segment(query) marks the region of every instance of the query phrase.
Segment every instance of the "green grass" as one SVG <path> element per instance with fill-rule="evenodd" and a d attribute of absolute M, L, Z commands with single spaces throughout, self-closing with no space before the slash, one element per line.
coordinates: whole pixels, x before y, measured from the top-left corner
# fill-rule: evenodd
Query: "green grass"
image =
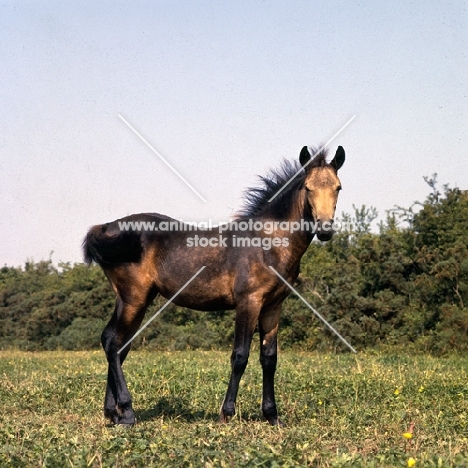
<path fill-rule="evenodd" d="M 229 352 L 132 352 L 124 366 L 139 424 L 130 429 L 109 426 L 101 415 L 107 364 L 103 352 L 0 352 L 0 466 L 97 467 L 225 466 L 230 467 L 253 466 L 375 467 L 406 466 L 410 456 L 416 459 L 416 467 L 468 466 L 468 360 L 461 357 L 434 358 L 425 356 L 362 354 L 356 356 L 286 352 L 280 354 L 276 385 L 278 407 L 286 428 L 271 427 L 260 420 L 261 371 L 255 351 L 240 386 L 236 416 L 229 424 L 221 425 L 217 422 L 219 409 L 227 385 Z M 414 423 L 414 437 L 407 442 L 402 435 Z"/>

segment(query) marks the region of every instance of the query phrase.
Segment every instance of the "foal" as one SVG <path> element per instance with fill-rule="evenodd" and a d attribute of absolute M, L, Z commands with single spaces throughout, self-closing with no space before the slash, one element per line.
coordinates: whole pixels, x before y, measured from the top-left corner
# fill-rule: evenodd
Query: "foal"
<path fill-rule="evenodd" d="M 277 335 L 282 303 L 291 291 L 278 276 L 279 273 L 291 286 L 298 276 L 301 258 L 315 235 L 322 241 L 329 240 L 333 234 L 332 225 L 341 184 L 337 174 L 345 159 L 345 152 L 340 145 L 331 163 L 326 163 L 326 152 L 322 151 L 313 158 L 305 146 L 300 153 L 300 164 L 284 163 L 282 168 L 263 178 L 263 186 L 249 190 L 245 208 L 230 224 L 209 229 L 193 229 L 186 224 L 176 231 L 168 231 L 168 225 L 179 222 L 164 215 L 154 213 L 136 214 L 105 224 L 91 227 L 83 243 L 85 261 L 89 264 L 94 261 L 102 267 L 116 295 L 114 314 L 102 334 L 102 343 L 108 362 L 108 375 L 103 414 L 116 424 L 130 425 L 136 423 L 131 399 L 121 366 L 130 350 L 130 345 L 126 346 L 140 327 L 147 308 L 158 294 L 183 307 L 207 311 L 235 309 L 235 335 L 231 361 L 231 374 L 226 394 L 220 410 L 220 421 L 227 422 L 235 413 L 235 404 L 240 380 L 248 361 L 251 342 L 256 326 L 260 335 L 260 361 L 263 373 L 263 387 L 262 410 L 264 418 L 272 425 L 280 424 L 275 401 L 274 382 L 277 360 Z"/>

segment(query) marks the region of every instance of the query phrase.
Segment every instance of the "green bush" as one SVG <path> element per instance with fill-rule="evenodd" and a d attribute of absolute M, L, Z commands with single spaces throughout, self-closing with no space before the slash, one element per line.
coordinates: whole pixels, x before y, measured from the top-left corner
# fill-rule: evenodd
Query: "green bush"
<path fill-rule="evenodd" d="M 52 336 L 46 340 L 44 345 L 45 349 L 80 350 L 91 349 L 95 349 L 99 347 L 101 334 L 106 324 L 106 322 L 100 319 L 92 318 L 88 318 L 76 317 L 68 327 L 64 328 L 62 332 L 56 336 Z"/>
<path fill-rule="evenodd" d="M 355 222 L 355 231 L 338 233 L 328 243 L 312 242 L 302 261 L 300 275 L 295 285 L 300 294 L 312 305 L 356 348 L 390 346 L 441 354 L 453 351 L 465 352 L 468 348 L 468 193 L 446 187 L 439 191 L 434 177 L 426 179 L 432 191 L 423 203 L 416 203 L 410 208 L 395 208 L 379 226 L 379 233 L 372 232 L 370 227 L 376 216 L 375 208 L 357 207 L 353 216 L 345 214 L 342 219 Z M 98 347 L 101 332 L 111 315 L 114 307 L 114 295 L 101 269 L 96 266 L 61 264 L 57 269 L 50 261 L 27 262 L 23 268 L 0 267 L 0 348 L 41 349 L 89 349 Z M 171 305 L 134 340 L 133 346 L 172 350 L 226 348 L 232 346 L 234 331 L 234 311 L 200 312 Z M 298 297 L 293 294 L 284 302 L 279 334 L 281 347 L 314 350 L 347 349 Z M 167 302 L 159 296 L 147 313 L 148 320 Z"/>

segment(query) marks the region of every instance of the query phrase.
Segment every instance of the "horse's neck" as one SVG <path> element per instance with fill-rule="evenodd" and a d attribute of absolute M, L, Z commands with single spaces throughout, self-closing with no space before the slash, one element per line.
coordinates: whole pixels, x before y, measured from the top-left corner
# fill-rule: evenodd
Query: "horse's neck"
<path fill-rule="evenodd" d="M 285 231 L 281 230 L 276 231 L 275 236 L 283 237 L 281 246 L 276 248 L 277 258 L 279 263 L 278 266 L 283 269 L 284 273 L 290 270 L 295 270 L 299 265 L 301 259 L 313 238 L 313 234 L 311 234 L 309 229 L 302 229 L 305 225 L 304 220 L 310 228 L 313 222 L 313 218 L 309 215 L 304 192 L 300 191 L 297 198 L 291 205 L 291 209 L 286 219 L 281 220 L 286 222 L 290 229 Z M 299 230 L 295 229 L 298 225 L 302 227 Z"/>
<path fill-rule="evenodd" d="M 288 233 L 288 248 L 287 246 L 289 261 L 292 264 L 299 263 L 302 257 L 305 253 L 310 244 L 313 237 L 309 232 L 301 229 L 292 233 Z M 298 222 L 301 223 L 300 219 Z"/>

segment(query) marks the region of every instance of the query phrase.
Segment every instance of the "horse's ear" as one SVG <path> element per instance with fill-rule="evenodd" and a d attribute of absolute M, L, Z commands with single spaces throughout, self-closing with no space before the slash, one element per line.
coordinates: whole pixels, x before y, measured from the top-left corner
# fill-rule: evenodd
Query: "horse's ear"
<path fill-rule="evenodd" d="M 345 160 L 345 152 L 342 146 L 339 146 L 333 159 L 330 164 L 334 167 L 337 172 L 342 166 Z"/>
<path fill-rule="evenodd" d="M 311 158 L 311 156 L 307 146 L 304 146 L 301 151 L 300 154 L 299 159 L 302 166 L 303 166 L 309 162 Z"/>

